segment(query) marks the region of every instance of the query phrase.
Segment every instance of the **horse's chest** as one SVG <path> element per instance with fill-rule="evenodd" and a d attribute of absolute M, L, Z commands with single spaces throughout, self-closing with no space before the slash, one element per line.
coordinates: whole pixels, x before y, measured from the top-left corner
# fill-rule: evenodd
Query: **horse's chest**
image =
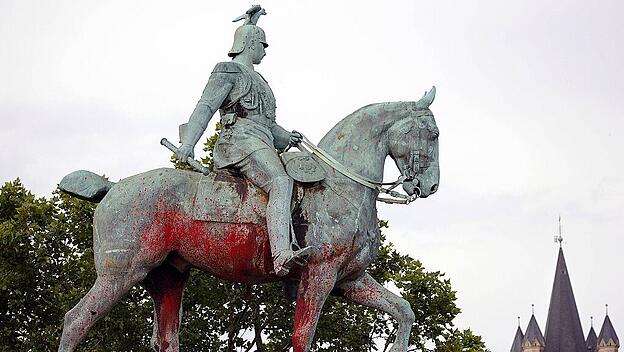
<path fill-rule="evenodd" d="M 335 263 L 344 276 L 356 274 L 355 271 L 363 271 L 374 259 L 378 253 L 379 239 L 379 233 L 374 204 L 370 206 L 364 201 L 368 193 L 364 192 L 360 197 L 354 199 L 352 191 L 351 198 L 340 196 L 349 187 L 340 187 L 328 188 L 322 186 L 317 189 L 307 190 L 300 209 L 295 212 L 294 223 L 302 243 L 316 248 L 316 260 Z"/>

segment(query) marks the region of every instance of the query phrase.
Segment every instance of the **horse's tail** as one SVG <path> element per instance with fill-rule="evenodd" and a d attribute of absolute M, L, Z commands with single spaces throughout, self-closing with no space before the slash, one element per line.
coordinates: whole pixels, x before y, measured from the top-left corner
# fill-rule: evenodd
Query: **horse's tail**
<path fill-rule="evenodd" d="M 61 181 L 58 186 L 60 190 L 80 199 L 96 203 L 100 202 L 111 188 L 116 184 L 110 181 L 106 178 L 89 171 L 83 170 L 78 170 L 66 175 Z"/>

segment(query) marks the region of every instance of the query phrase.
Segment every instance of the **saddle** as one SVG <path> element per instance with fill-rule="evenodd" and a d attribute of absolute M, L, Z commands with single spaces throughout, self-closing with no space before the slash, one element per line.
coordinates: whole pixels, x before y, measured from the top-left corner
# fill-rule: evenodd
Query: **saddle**
<path fill-rule="evenodd" d="M 199 178 L 193 206 L 193 220 L 230 223 L 241 223 L 262 224 L 266 223 L 265 216 L 265 210 L 268 199 L 268 195 L 250 182 L 241 174 L 234 170 L 222 169 Z M 297 197 L 297 189 L 310 187 L 324 179 L 326 175 L 325 171 L 315 158 L 304 152 L 289 152 L 281 154 L 286 171 L 295 181 L 295 186 L 293 192 L 293 202 L 291 209 L 295 208 L 300 197 Z"/>

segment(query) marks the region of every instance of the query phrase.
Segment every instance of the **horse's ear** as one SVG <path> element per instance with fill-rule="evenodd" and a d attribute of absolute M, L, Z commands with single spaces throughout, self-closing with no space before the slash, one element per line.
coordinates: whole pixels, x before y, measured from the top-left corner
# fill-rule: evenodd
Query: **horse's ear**
<path fill-rule="evenodd" d="M 418 109 L 427 109 L 431 104 L 435 98 L 436 90 L 435 86 L 433 86 L 431 90 L 428 92 L 426 92 L 424 96 L 417 102 L 416 101 L 415 107 Z"/>

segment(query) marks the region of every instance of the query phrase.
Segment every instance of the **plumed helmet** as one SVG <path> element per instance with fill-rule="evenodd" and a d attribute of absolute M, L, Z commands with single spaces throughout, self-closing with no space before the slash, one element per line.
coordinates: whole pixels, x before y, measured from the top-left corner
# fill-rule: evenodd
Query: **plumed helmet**
<path fill-rule="evenodd" d="M 256 25 L 258 20 L 261 15 L 265 15 L 266 11 L 259 5 L 254 5 L 244 14 L 235 19 L 234 22 L 245 19 L 245 23 L 241 26 L 237 28 L 235 32 L 233 45 L 228 54 L 228 56 L 233 57 L 242 52 L 248 43 L 256 39 L 266 47 L 268 46 L 264 30 Z"/>

